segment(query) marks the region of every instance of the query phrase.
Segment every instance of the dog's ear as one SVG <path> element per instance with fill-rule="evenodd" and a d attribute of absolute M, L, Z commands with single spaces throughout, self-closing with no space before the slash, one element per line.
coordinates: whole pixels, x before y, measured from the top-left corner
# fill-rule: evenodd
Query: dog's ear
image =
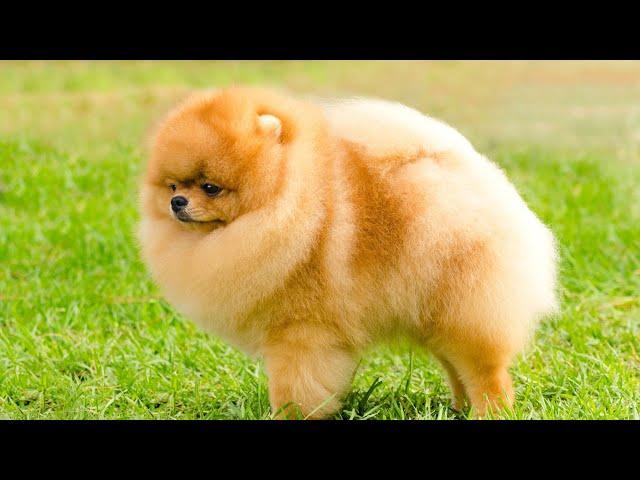
<path fill-rule="evenodd" d="M 273 115 L 267 114 L 263 114 L 258 116 L 258 128 L 261 133 L 265 135 L 273 138 L 279 141 L 281 140 L 282 132 L 282 123 L 280 119 Z"/>

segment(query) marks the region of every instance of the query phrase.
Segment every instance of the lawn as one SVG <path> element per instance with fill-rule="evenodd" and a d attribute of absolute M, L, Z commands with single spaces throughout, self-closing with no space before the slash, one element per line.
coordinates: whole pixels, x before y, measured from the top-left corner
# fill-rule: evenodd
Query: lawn
<path fill-rule="evenodd" d="M 541 325 L 531 346 L 512 368 L 516 389 L 516 407 L 501 418 L 534 419 L 640 419 L 640 75 L 640 62 L 322 62 L 0 62 L 0 418 L 25 419 L 265 419 L 270 417 L 266 379 L 261 364 L 192 325 L 161 298 L 139 258 L 135 238 L 138 181 L 144 160 L 144 142 L 154 119 L 194 88 L 243 83 L 285 86 L 295 92 L 324 96 L 367 95 L 399 100 L 451 123 L 505 170 L 530 206 L 557 235 L 561 258 L 561 312 Z M 445 381 L 435 361 L 423 352 L 400 345 L 379 347 L 363 359 L 344 407 L 336 419 L 459 419 L 467 416 L 451 411 Z"/>

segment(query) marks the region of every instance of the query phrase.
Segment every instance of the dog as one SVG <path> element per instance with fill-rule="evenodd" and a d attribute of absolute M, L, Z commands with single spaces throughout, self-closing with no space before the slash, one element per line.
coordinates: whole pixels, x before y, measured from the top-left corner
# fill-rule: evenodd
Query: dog
<path fill-rule="evenodd" d="M 556 310 L 556 249 L 553 235 L 528 207 L 501 170 L 481 154 L 454 128 L 399 103 L 359 98 L 326 102 L 305 100 L 275 90 L 237 86 L 197 94 L 180 104 L 163 119 L 155 133 L 141 189 L 141 220 L 139 235 L 143 258 L 166 297 L 181 313 L 249 354 L 263 358 L 268 377 L 270 402 L 276 418 L 325 418 L 337 412 L 350 385 L 358 359 L 370 345 L 403 337 L 429 350 L 441 362 L 452 392 L 452 406 L 460 410 L 468 400 L 476 416 L 511 406 L 515 396 L 508 368 L 516 355 L 525 348 L 540 319 Z"/>

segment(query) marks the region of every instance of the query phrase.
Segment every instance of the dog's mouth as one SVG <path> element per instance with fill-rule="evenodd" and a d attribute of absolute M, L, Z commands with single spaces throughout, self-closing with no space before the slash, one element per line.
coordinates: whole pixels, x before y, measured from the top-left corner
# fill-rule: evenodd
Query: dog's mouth
<path fill-rule="evenodd" d="M 187 213 L 183 211 L 176 212 L 174 215 L 181 223 L 198 224 L 216 226 L 222 226 L 226 223 L 223 220 L 217 219 L 205 221 L 199 220 L 193 218 Z"/>

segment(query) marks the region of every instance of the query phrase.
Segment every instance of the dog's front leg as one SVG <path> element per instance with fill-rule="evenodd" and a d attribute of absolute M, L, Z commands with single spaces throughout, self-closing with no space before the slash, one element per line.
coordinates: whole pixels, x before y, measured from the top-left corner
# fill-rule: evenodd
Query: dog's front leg
<path fill-rule="evenodd" d="M 298 330 L 295 334 L 279 335 L 279 339 L 271 343 L 264 351 L 266 368 L 269 379 L 269 392 L 272 409 L 275 418 L 286 419 L 316 419 L 325 418 L 338 410 L 341 404 L 341 398 L 350 386 L 356 364 L 355 356 L 347 349 L 336 345 L 326 339 L 326 335 Z"/>

